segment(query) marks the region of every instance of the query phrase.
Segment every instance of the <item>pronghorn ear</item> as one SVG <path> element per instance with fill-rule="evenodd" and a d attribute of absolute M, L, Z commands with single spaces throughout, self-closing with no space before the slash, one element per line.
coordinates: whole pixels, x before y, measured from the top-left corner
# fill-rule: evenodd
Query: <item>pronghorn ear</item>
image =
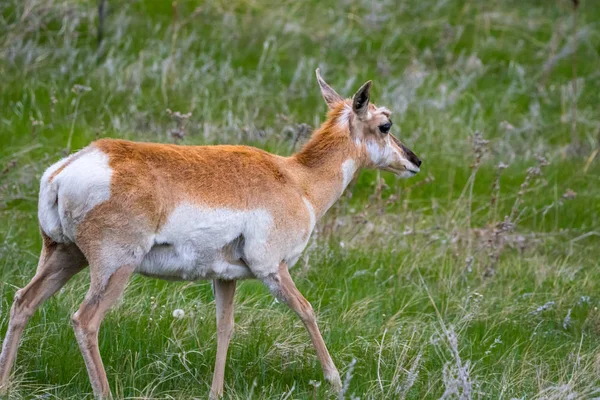
<path fill-rule="evenodd" d="M 336 103 L 343 101 L 343 98 L 332 88 L 325 82 L 320 73 L 319 68 L 316 68 L 316 74 L 317 78 L 321 91 L 322 96 L 330 109 L 332 109 Z"/>
<path fill-rule="evenodd" d="M 353 97 L 352 103 L 353 105 L 353 111 L 360 117 L 366 115 L 368 108 L 370 97 L 370 92 L 372 84 L 372 81 L 369 80 L 359 89 Z"/>

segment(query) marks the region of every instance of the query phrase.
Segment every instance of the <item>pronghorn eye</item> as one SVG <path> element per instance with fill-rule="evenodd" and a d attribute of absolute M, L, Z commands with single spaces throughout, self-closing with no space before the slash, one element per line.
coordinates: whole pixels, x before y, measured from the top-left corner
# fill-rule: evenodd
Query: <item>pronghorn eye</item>
<path fill-rule="evenodd" d="M 381 133 L 387 134 L 390 130 L 392 125 L 391 121 L 381 125 L 378 127 Z"/>

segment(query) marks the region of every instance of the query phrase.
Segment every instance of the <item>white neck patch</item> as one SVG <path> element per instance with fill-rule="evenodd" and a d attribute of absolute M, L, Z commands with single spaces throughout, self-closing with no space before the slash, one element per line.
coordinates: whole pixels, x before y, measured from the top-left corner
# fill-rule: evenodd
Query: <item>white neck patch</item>
<path fill-rule="evenodd" d="M 310 230 L 312 231 L 316 223 L 316 217 L 313 205 L 310 202 L 307 198 L 303 196 L 302 199 L 304 202 L 308 211 L 310 220 Z"/>
<path fill-rule="evenodd" d="M 343 179 L 342 185 L 342 191 L 345 190 L 348 185 L 352 179 L 357 169 L 354 159 L 350 159 L 345 160 L 342 164 L 342 167 L 341 167 Z"/>

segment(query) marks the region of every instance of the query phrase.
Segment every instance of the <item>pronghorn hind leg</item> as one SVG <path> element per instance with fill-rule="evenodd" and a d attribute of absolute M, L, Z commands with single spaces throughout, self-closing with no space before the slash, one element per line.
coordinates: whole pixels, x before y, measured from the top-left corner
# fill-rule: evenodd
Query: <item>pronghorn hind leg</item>
<path fill-rule="evenodd" d="M 337 393 L 341 390 L 341 381 L 339 373 L 333 362 L 317 325 L 315 314 L 311 305 L 302 295 L 295 285 L 289 273 L 286 263 L 280 263 L 278 274 L 272 274 L 263 279 L 273 295 L 281 301 L 286 303 L 302 320 L 308 332 L 323 370 L 325 377 Z"/>
<path fill-rule="evenodd" d="M 209 397 L 211 400 L 220 398 L 223 394 L 225 365 L 229 343 L 234 329 L 234 297 L 236 286 L 236 281 L 227 281 L 215 279 L 213 285 L 216 305 L 217 339 L 217 352 L 213 380 Z"/>
<path fill-rule="evenodd" d="M 111 393 L 106 374 L 100 354 L 98 344 L 98 333 L 100 325 L 106 313 L 122 294 L 130 277 L 137 265 L 126 265 L 119 267 L 108 277 L 102 275 L 103 270 L 101 266 L 91 262 L 90 265 L 92 282 L 85 298 L 79 309 L 72 317 L 72 321 L 77 341 L 83 356 L 95 397 L 101 399 L 111 398 Z"/>
<path fill-rule="evenodd" d="M 8 389 L 11 370 L 15 360 L 21 336 L 29 319 L 40 305 L 59 290 L 77 273 L 88 263 L 80 250 L 73 244 L 56 244 L 43 234 L 44 242 L 36 274 L 26 286 L 16 292 L 10 314 L 8 328 L 4 340 L 0 357 L 0 394 L 6 393 Z"/>

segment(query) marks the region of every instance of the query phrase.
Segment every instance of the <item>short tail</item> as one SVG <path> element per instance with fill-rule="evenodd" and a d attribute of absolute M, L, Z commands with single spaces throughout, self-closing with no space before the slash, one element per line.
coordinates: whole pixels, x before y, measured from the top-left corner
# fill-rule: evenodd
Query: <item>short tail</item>
<path fill-rule="evenodd" d="M 64 243 L 70 240 L 65 237 L 60 217 L 58 196 L 59 184 L 58 180 L 53 178 L 62 170 L 68 161 L 68 157 L 54 164 L 46 170 L 41 179 L 38 206 L 38 218 L 41 230 L 54 241 L 58 243 Z"/>

